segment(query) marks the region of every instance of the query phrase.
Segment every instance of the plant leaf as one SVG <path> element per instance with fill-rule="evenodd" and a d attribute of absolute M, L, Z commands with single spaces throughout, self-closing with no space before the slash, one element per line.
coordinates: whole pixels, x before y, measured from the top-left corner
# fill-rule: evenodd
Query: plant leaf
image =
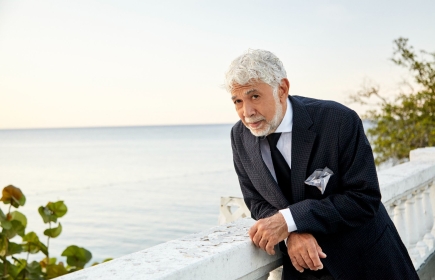
<path fill-rule="evenodd" d="M 63 251 L 62 256 L 66 256 L 67 258 L 67 264 L 78 268 L 84 268 L 85 264 L 89 262 L 91 260 L 92 256 L 91 252 L 87 250 L 84 248 L 79 247 L 75 245 L 72 245 L 68 247 Z"/>
<path fill-rule="evenodd" d="M 15 220 L 11 220 L 13 221 L 10 221 L 11 225 L 12 225 L 10 229 L 7 229 L 3 228 L 2 234 L 3 234 L 9 239 L 11 239 L 17 235 L 22 236 L 24 236 L 25 230 L 25 228 L 20 221 Z"/>
<path fill-rule="evenodd" d="M 27 242 L 22 245 L 23 247 L 23 251 L 28 252 L 32 254 L 38 253 L 40 251 L 46 255 L 48 254 L 47 248 L 44 244 L 40 242 L 39 238 L 36 234 L 35 232 L 28 232 L 23 238 L 23 242 Z"/>
<path fill-rule="evenodd" d="M 8 246 L 8 250 L 7 254 L 8 256 L 20 253 L 24 250 L 23 249 L 21 245 L 13 242 L 9 242 Z"/>
<path fill-rule="evenodd" d="M 24 206 L 26 199 L 24 195 L 18 187 L 17 189 L 14 185 L 9 185 L 4 188 L 2 192 L 2 196 L 0 200 L 4 202 L 4 204 L 12 204 L 16 209 L 20 206 Z"/>
<path fill-rule="evenodd" d="M 54 222 L 56 223 L 57 221 L 57 217 L 54 215 L 52 213 L 49 209 L 43 206 L 40 206 L 38 209 L 38 211 L 44 222 L 45 223 Z"/>
<path fill-rule="evenodd" d="M 63 201 L 58 201 L 56 202 L 49 202 L 46 207 L 47 208 L 58 218 L 63 217 L 67 212 L 67 208 Z"/>
<path fill-rule="evenodd" d="M 67 274 L 68 272 L 61 262 L 58 264 L 51 264 L 47 265 L 47 278 L 50 279 Z"/>
<path fill-rule="evenodd" d="M 59 225 L 59 226 L 55 228 L 47 229 L 44 231 L 44 235 L 45 235 L 49 237 L 54 238 L 58 237 L 61 233 L 62 231 L 62 227 L 60 222 Z"/>
<path fill-rule="evenodd" d="M 3 234 L 4 233 L 0 234 L 0 256 L 4 257 L 5 255 L 6 257 L 7 249 L 7 243 L 8 241 L 5 235 Z"/>
<path fill-rule="evenodd" d="M 16 211 L 12 211 L 8 216 L 8 220 L 16 220 L 20 222 L 25 228 L 27 225 L 27 219 L 25 215 L 20 212 Z"/>

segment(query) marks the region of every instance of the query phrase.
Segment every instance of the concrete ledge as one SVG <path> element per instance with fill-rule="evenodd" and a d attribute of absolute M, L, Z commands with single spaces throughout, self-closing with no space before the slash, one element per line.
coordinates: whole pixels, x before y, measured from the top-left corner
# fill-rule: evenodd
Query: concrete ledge
<path fill-rule="evenodd" d="M 263 251 L 256 248 L 250 240 L 247 232 L 255 221 L 249 218 L 244 218 L 232 223 L 212 228 L 208 230 L 179 239 L 170 241 L 123 257 L 58 278 L 64 280 L 73 280 L 102 279 L 106 280 L 117 279 L 147 279 L 151 280 L 160 279 L 170 280 L 213 279 L 242 279 L 246 280 L 257 279 L 266 275 L 272 270 L 281 265 L 281 255 L 278 246 L 274 250 L 278 253 L 274 256 L 270 256 Z"/>
<path fill-rule="evenodd" d="M 430 255 L 417 271 L 418 275 L 420 278 L 420 280 L 435 280 L 435 252 Z"/>
<path fill-rule="evenodd" d="M 378 177 L 380 188 L 382 195 L 382 202 L 387 204 L 393 200 L 404 195 L 408 191 L 410 191 L 434 180 L 435 170 L 435 162 L 421 161 L 410 161 L 379 172 Z"/>

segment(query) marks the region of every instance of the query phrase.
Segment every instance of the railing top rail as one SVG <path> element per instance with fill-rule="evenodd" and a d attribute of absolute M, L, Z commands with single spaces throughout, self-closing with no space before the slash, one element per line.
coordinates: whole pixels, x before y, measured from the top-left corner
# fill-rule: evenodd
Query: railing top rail
<path fill-rule="evenodd" d="M 146 279 L 153 280 L 158 279 L 173 280 L 194 279 L 256 279 L 266 274 L 271 270 L 279 266 L 281 262 L 281 256 L 277 247 L 276 250 L 277 254 L 271 257 L 263 251 L 256 248 L 250 240 L 247 232 L 254 222 L 251 218 L 244 218 L 229 224 L 221 225 L 199 233 L 190 235 L 180 239 L 170 241 L 99 265 L 61 277 L 56 279 L 69 280 L 102 279 L 108 280 L 115 279 Z"/>
<path fill-rule="evenodd" d="M 382 197 L 382 202 L 385 204 L 389 204 L 402 197 L 408 193 L 432 182 L 435 178 L 435 162 L 413 161 L 401 164 L 382 171 L 378 172 L 378 176 Z"/>

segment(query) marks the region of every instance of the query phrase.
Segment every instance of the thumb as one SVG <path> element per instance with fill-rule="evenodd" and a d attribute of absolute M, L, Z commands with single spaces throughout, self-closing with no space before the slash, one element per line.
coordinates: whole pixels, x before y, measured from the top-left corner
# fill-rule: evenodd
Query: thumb
<path fill-rule="evenodd" d="M 322 250 L 320 246 L 317 245 L 317 251 L 319 255 L 320 258 L 326 258 L 327 256 Z"/>

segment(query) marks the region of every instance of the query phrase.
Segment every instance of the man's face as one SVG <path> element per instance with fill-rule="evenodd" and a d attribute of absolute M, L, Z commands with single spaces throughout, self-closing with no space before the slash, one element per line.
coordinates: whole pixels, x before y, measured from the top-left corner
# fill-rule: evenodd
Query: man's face
<path fill-rule="evenodd" d="M 250 129 L 251 133 L 256 136 L 265 136 L 275 131 L 281 122 L 287 105 L 286 100 L 288 93 L 288 80 L 283 78 L 283 81 L 278 88 L 278 98 L 275 98 L 273 94 L 273 89 L 270 85 L 261 82 L 250 85 L 234 85 L 231 92 L 233 101 L 237 112 L 241 120 L 248 129 Z"/>

